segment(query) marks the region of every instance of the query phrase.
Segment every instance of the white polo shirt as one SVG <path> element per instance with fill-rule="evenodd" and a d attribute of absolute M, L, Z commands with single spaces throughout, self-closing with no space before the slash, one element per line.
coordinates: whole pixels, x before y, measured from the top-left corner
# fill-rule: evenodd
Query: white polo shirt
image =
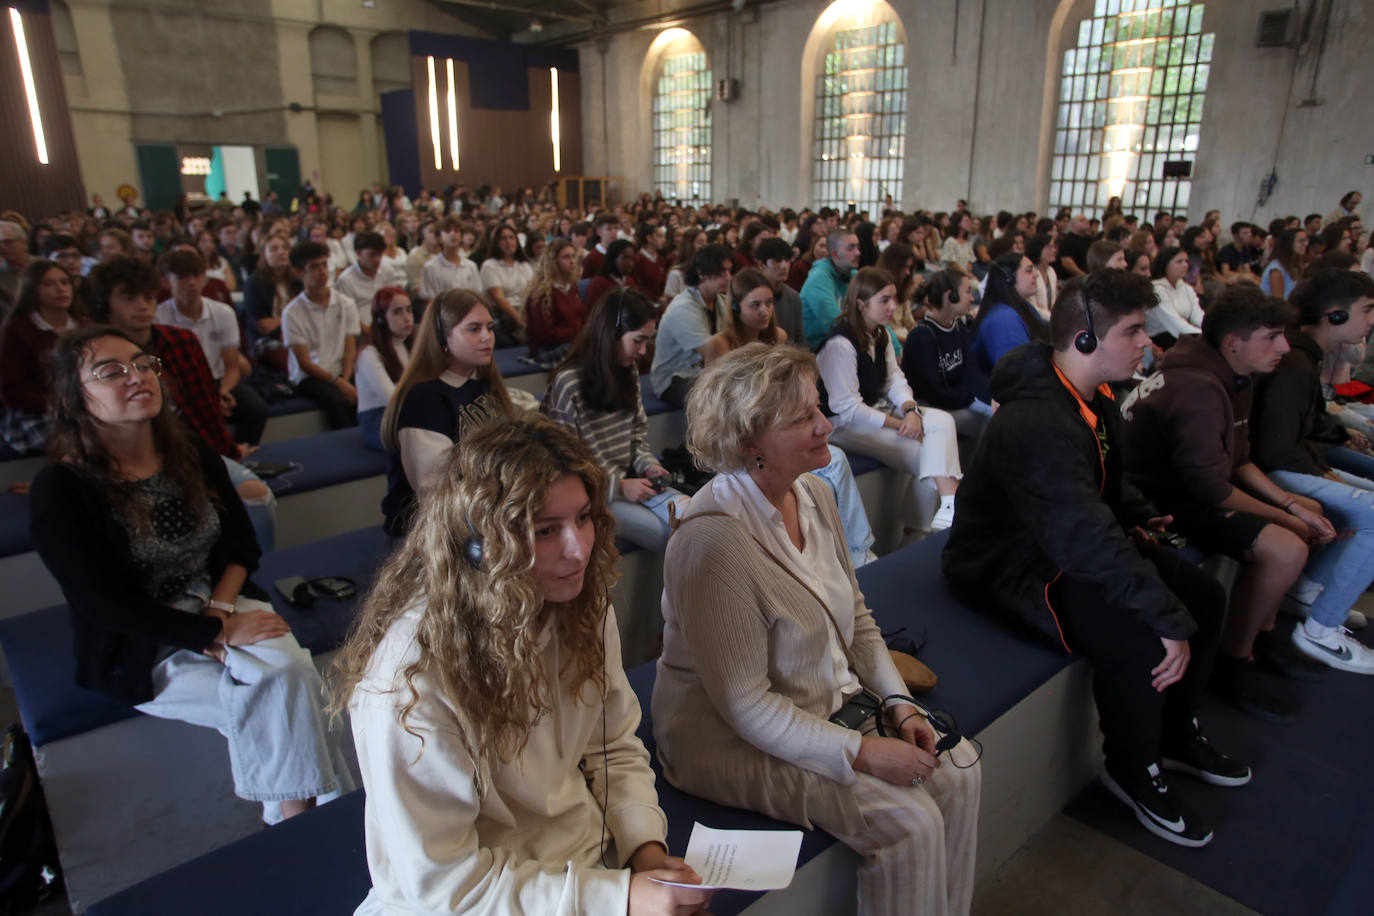
<path fill-rule="evenodd" d="M 478 268 L 474 262 L 464 256 L 458 265 L 451 263 L 441 252 L 429 260 L 422 269 L 421 290 L 421 297 L 428 300 L 447 290 L 458 288 L 470 290 L 480 296 L 484 292 Z"/>
<path fill-rule="evenodd" d="M 352 300 L 359 311 L 359 317 L 363 324 L 370 327 L 372 314 L 371 307 L 376 291 L 387 285 L 390 271 L 380 265 L 375 275 L 369 279 L 358 264 L 354 263 L 340 273 L 334 284 L 334 288 Z"/>
<path fill-rule="evenodd" d="M 359 323 L 357 310 L 352 300 L 335 290 L 330 290 L 330 303 L 327 308 L 317 305 L 302 292 L 287 305 L 282 314 L 282 327 L 283 341 L 288 348 L 301 344 L 307 347 L 311 362 L 336 376 L 341 373 L 346 339 L 358 333 Z M 289 351 L 288 368 L 291 384 L 298 384 L 306 376 L 293 351 Z"/>
<path fill-rule="evenodd" d="M 241 344 L 237 316 L 232 306 L 218 301 L 202 297 L 203 308 L 199 320 L 191 320 L 177 308 L 174 299 L 169 299 L 159 304 L 155 314 L 155 323 L 186 329 L 195 334 L 203 350 L 212 375 L 218 381 L 224 377 L 226 369 L 222 351 L 227 348 L 236 348 Z"/>

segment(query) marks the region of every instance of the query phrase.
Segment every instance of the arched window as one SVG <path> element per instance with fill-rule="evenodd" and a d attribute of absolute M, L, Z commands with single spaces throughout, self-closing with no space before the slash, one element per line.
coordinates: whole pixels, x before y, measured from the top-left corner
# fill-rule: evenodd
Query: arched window
<path fill-rule="evenodd" d="M 1064 51 L 1050 181 L 1050 207 L 1091 210 L 1105 206 L 1111 197 L 1121 197 L 1124 208 L 1145 211 L 1187 209 L 1190 195 L 1190 177 L 1174 177 L 1182 167 L 1190 171 L 1199 146 L 1203 103 L 1213 51 L 1213 34 L 1202 34 L 1203 4 L 1177 0 L 1096 0 L 1093 15 L 1080 23 L 1077 46 Z M 1171 177 L 1165 177 L 1166 163 L 1189 162 L 1187 167 L 1170 166 Z"/>
<path fill-rule="evenodd" d="M 52 0 L 50 7 L 52 28 L 60 62 L 63 73 L 75 76 L 84 75 L 70 9 L 63 0 Z"/>
<path fill-rule="evenodd" d="M 371 40 L 370 45 L 374 90 L 379 94 L 398 89 L 410 88 L 412 84 L 412 76 L 410 66 L 409 39 L 407 33 L 401 32 L 380 33 Z"/>
<path fill-rule="evenodd" d="M 677 28 L 660 33 L 649 52 L 659 55 L 653 80 L 653 181 L 655 190 L 669 200 L 710 201 L 712 136 L 710 104 L 713 84 L 711 72 L 705 51 L 699 40 L 689 31 Z"/>
<path fill-rule="evenodd" d="M 835 14 L 821 45 L 824 58 L 816 70 L 813 158 L 813 193 L 815 204 L 843 209 L 851 204 L 876 216 L 890 196 L 896 206 L 901 204 L 905 147 L 908 74 L 905 58 L 905 34 L 893 8 L 880 0 L 856 3 L 851 0 L 840 0 L 821 16 L 825 19 Z"/>
<path fill-rule="evenodd" d="M 314 93 L 329 95 L 357 95 L 359 91 L 357 55 L 352 36 L 345 29 L 321 25 L 310 32 L 309 43 Z"/>

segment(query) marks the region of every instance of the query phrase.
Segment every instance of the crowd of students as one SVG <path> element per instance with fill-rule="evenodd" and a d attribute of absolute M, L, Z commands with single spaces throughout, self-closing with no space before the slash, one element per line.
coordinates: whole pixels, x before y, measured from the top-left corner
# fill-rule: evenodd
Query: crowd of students
<path fill-rule="evenodd" d="M 78 682 L 149 711 L 228 732 L 237 791 L 275 822 L 352 787 L 312 664 L 249 578 L 271 540 L 271 492 L 240 463 L 262 437 L 269 401 L 293 391 L 391 457 L 382 516 L 393 545 L 339 661 L 335 711 L 349 711 L 368 797 L 368 855 L 375 889 L 361 909 L 695 912 L 709 901 L 693 873 L 668 851 L 609 604 L 616 535 L 664 554 L 663 650 L 652 704 L 665 777 L 690 793 L 826 830 L 864 856 L 858 890 L 862 912 L 966 912 L 971 899 L 981 755 L 951 722 L 907 695 L 853 577 L 875 543 L 846 455 L 866 455 L 910 477 L 899 515 L 907 542 L 950 528 L 944 571 L 969 604 L 1023 623 L 1092 663 L 1106 759 L 1103 781 L 1153 833 L 1185 846 L 1205 845 L 1213 833 L 1163 775 L 1173 769 L 1220 787 L 1245 785 L 1251 770 L 1209 744 L 1197 714 L 1207 688 L 1263 721 L 1282 724 L 1300 715 L 1289 680 L 1320 678 L 1327 669 L 1374 675 L 1374 654 L 1349 632 L 1364 620 L 1351 606 L 1374 578 L 1374 417 L 1364 345 L 1374 323 L 1374 266 L 1353 193 L 1331 217 L 1231 224 L 1226 247 L 1214 211 L 1197 226 L 1163 212 L 1146 224 L 1112 206 L 1104 215 L 927 213 L 750 212 L 641 199 L 588 217 L 528 192 L 404 196 L 375 188 L 348 214 L 304 188 L 294 208 L 65 215 L 31 225 L 0 220 L 0 433 L 12 453 L 52 456 L 31 486 L 34 545 L 66 594 L 75 621 Z M 649 437 L 641 374 L 655 396 L 687 410 L 687 451 L 710 479 L 689 497 Z M 494 355 L 505 344 L 551 373 L 540 404 L 506 387 Z M 1171 548 L 1179 539 L 1241 563 L 1232 593 Z M 1280 609 L 1303 618 L 1287 639 L 1277 635 Z"/>

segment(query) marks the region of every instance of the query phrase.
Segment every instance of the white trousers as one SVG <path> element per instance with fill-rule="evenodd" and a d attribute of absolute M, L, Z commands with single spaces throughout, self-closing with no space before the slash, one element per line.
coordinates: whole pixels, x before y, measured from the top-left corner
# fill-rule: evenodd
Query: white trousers
<path fill-rule="evenodd" d="M 929 530 L 934 515 L 939 506 L 939 495 L 932 481 L 936 477 L 962 478 L 955 419 L 948 413 L 935 408 L 920 407 L 924 436 L 922 440 L 907 439 L 888 427 L 837 426 L 831 434 L 831 441 L 845 450 L 869 456 L 892 468 L 912 474 L 910 487 L 902 509 L 902 519 L 907 526 L 920 530 Z"/>

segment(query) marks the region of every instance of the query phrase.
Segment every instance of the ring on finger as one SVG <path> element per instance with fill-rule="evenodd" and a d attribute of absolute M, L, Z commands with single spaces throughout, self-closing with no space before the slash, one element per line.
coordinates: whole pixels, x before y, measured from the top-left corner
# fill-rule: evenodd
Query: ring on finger
<path fill-rule="evenodd" d="M 914 787 L 923 784 L 924 780 L 923 776 L 918 775 L 913 777 L 910 784 Z"/>

